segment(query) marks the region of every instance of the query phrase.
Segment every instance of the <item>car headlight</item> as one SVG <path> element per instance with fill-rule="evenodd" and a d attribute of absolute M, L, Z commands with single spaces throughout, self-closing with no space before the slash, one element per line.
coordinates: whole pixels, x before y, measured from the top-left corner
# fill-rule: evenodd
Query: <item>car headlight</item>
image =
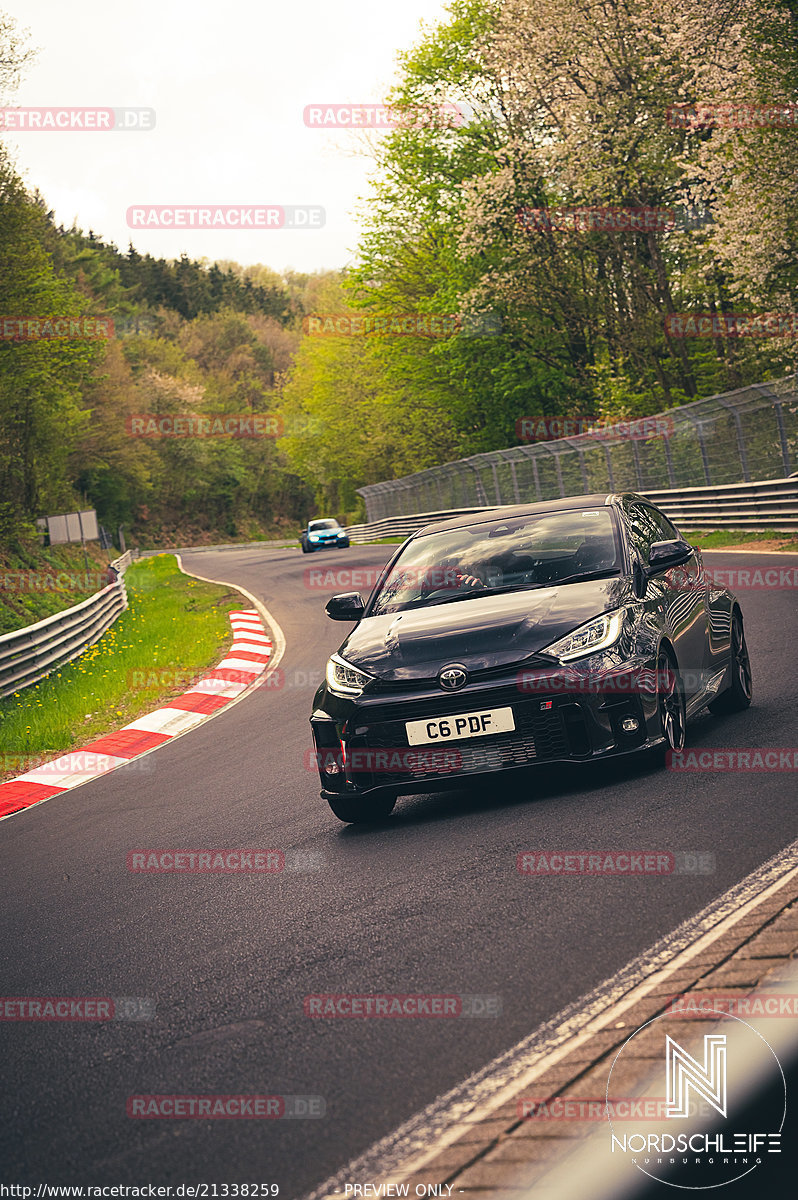
<path fill-rule="evenodd" d="M 608 648 L 618 640 L 621 632 L 623 620 L 623 610 L 618 610 L 603 615 L 583 625 L 565 637 L 546 647 L 545 652 L 555 656 L 563 662 L 571 661 Z"/>
<path fill-rule="evenodd" d="M 326 669 L 326 680 L 328 688 L 333 694 L 343 697 L 354 697 L 359 695 L 372 677 L 352 666 L 338 655 L 333 655 L 328 661 Z"/>
<path fill-rule="evenodd" d="M 316 542 L 320 540 L 320 539 L 319 535 L 311 533 L 310 535 L 309 533 L 309 540 L 313 542 Z"/>

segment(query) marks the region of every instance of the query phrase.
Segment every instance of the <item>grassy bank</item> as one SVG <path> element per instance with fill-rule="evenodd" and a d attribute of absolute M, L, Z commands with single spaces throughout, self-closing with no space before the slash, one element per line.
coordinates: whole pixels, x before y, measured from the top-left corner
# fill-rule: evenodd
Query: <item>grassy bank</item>
<path fill-rule="evenodd" d="M 217 662 L 233 641 L 227 612 L 248 605 L 239 594 L 222 586 L 198 581 L 180 572 L 173 555 L 160 555 L 132 565 L 125 574 L 130 607 L 94 646 L 77 659 L 36 684 L 0 702 L 0 777 L 16 776 L 35 764 L 27 761 L 80 748 L 104 733 L 119 728 L 174 696 L 183 693 L 200 673 Z"/>
<path fill-rule="evenodd" d="M 798 551 L 798 534 L 782 533 L 774 531 L 763 531 L 759 532 L 726 530 L 688 531 L 682 530 L 684 534 L 692 544 L 697 545 L 702 549 L 746 548 L 773 551 Z"/>
<path fill-rule="evenodd" d="M 81 546 L 73 544 L 43 548 L 38 543 L 20 544 L 0 552 L 0 634 L 16 630 L 73 606 L 103 587 L 105 571 L 111 559 L 117 557 L 117 551 L 102 551 L 97 543 L 87 543 L 85 560 Z"/>

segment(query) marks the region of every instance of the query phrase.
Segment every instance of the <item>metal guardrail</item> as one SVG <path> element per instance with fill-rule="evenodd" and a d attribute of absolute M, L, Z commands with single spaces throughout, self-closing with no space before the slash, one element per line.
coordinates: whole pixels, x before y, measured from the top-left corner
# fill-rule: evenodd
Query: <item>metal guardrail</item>
<path fill-rule="evenodd" d="M 770 530 L 778 532 L 798 532 L 798 475 L 780 480 L 769 480 L 738 484 L 643 492 L 679 526 L 700 529 L 704 528 Z M 396 536 L 408 536 L 424 526 L 452 517 L 512 506 L 487 505 L 450 509 L 390 517 L 374 522 L 351 526 L 346 529 L 353 543 L 360 544 Z"/>
<path fill-rule="evenodd" d="M 535 502 L 580 494 L 633 491 L 643 494 L 686 491 L 696 485 L 711 488 L 788 477 L 798 469 L 798 390 L 795 376 L 691 402 L 645 419 L 648 424 L 633 435 L 624 423 L 571 437 L 526 443 L 480 454 L 358 489 L 365 500 L 368 522 L 415 513 Z"/>
<path fill-rule="evenodd" d="M 670 516 L 676 524 L 689 528 L 702 529 L 708 527 L 726 529 L 772 530 L 778 532 L 798 532 L 798 474 L 785 479 L 725 485 L 713 488 L 697 487 L 675 491 L 663 490 L 645 492 L 647 496 Z"/>
<path fill-rule="evenodd" d="M 124 572 L 133 559 L 133 552 L 129 551 L 111 563 L 119 573 L 118 579 L 80 603 L 39 622 L 0 636 L 0 697 L 6 697 L 36 683 L 55 669 L 75 659 L 98 640 L 128 606 Z"/>
<path fill-rule="evenodd" d="M 408 536 L 426 525 L 452 517 L 485 511 L 490 505 L 470 508 L 443 510 L 435 512 L 389 517 L 379 521 L 354 525 L 345 528 L 352 543 L 361 544 L 377 541 L 383 538 L 402 537 Z"/>
<path fill-rule="evenodd" d="M 118 558 L 112 561 L 111 564 L 117 571 L 121 575 L 132 562 L 140 556 L 138 550 L 128 550 Z"/>

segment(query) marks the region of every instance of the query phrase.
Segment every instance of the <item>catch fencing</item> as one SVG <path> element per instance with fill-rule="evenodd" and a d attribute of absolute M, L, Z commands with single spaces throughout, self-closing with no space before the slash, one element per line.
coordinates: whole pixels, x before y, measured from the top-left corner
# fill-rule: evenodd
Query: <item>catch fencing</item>
<path fill-rule="evenodd" d="M 712 488 L 691 488 L 679 490 L 662 490 L 643 493 L 667 514 L 677 526 L 687 530 L 723 529 L 784 532 L 798 532 L 798 476 L 783 480 L 763 481 Z M 353 544 L 361 544 L 396 537 L 406 537 L 427 525 L 454 517 L 490 511 L 506 506 L 485 505 L 384 518 L 378 521 L 350 526 L 347 531 Z"/>
<path fill-rule="evenodd" d="M 366 503 L 368 525 L 388 518 L 534 502 L 581 494 L 633 491 L 656 497 L 745 485 L 760 489 L 765 482 L 788 479 L 798 468 L 798 393 L 794 376 L 691 402 L 652 419 L 663 432 L 638 439 L 619 427 L 548 441 L 541 441 L 488 452 L 359 489 Z M 716 509 L 722 517 L 733 510 L 719 502 Z M 753 511 L 749 503 L 745 514 L 749 519 Z"/>

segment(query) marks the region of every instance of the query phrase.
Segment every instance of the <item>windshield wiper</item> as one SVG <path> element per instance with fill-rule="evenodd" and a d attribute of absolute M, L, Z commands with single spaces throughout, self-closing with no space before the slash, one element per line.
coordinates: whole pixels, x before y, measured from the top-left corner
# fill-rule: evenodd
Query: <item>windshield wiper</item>
<path fill-rule="evenodd" d="M 483 597 L 518 591 L 529 590 L 530 585 L 526 584 L 519 585 L 508 585 L 497 587 L 485 587 L 472 589 L 433 601 L 435 603 L 446 603 L 459 600 Z"/>
<path fill-rule="evenodd" d="M 396 611 L 402 611 L 475 598 L 516 591 L 529 590 L 530 585 L 510 585 L 495 588 L 487 587 L 458 591 L 453 594 L 437 597 L 433 593 L 428 597 L 419 597 L 408 602 Z"/>
<path fill-rule="evenodd" d="M 477 598 L 484 598 L 495 595 L 522 591 L 533 590 L 538 587 L 549 585 L 521 584 L 519 585 L 509 585 L 497 587 L 486 587 L 458 592 L 450 596 L 433 597 L 412 601 L 407 607 L 417 607 L 421 605 L 436 605 Z"/>
<path fill-rule="evenodd" d="M 615 567 L 591 572 L 570 575 L 553 581 L 543 582 L 537 582 L 496 587 L 488 587 L 461 592 L 451 596 L 431 601 L 433 603 L 445 603 L 460 600 L 513 592 L 533 590 L 541 590 L 558 586 L 569 583 L 614 576 L 619 575 L 619 569 Z"/>

